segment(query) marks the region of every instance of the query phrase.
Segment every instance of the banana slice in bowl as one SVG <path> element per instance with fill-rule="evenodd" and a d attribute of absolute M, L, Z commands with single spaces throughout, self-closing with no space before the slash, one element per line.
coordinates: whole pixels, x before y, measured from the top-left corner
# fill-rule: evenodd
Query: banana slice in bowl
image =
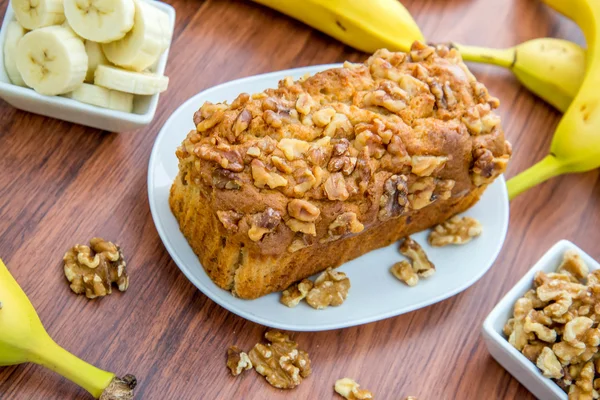
<path fill-rule="evenodd" d="M 122 39 L 108 43 L 102 44 L 102 48 L 107 59 L 114 64 L 121 67 L 135 71 L 142 71 L 153 65 L 160 56 L 168 47 L 172 38 L 172 30 L 168 16 L 162 11 L 149 2 L 139 0 L 135 0 L 135 19 L 133 27 Z"/>
<path fill-rule="evenodd" d="M 85 49 L 88 56 L 88 69 L 86 75 L 85 82 L 93 83 L 94 79 L 94 75 L 96 68 L 100 65 L 108 65 L 110 64 L 103 52 L 100 44 L 92 41 L 86 40 L 85 43 Z"/>
<path fill-rule="evenodd" d="M 14 13 L 17 20 L 24 28 L 31 30 L 47 26 L 55 25 L 63 23 L 65 19 L 63 4 L 63 0 L 12 0 L 11 2 Z"/>
<path fill-rule="evenodd" d="M 83 41 L 68 28 L 56 25 L 34 30 L 23 36 L 19 41 L 17 47 L 16 61 L 17 67 L 25 83 L 39 93 L 47 95 L 59 95 L 73 90 L 84 81 L 88 67 L 88 60 Z"/>
<path fill-rule="evenodd" d="M 64 96 L 84 103 L 94 105 L 99 107 L 122 111 L 130 113 L 133 108 L 133 94 L 121 92 L 104 88 L 100 86 L 84 83 L 73 91 L 66 94 Z"/>
<path fill-rule="evenodd" d="M 98 85 L 106 88 L 139 95 L 151 95 L 160 93 L 166 90 L 168 86 L 169 78 L 148 72 L 135 72 L 104 65 L 100 65 L 96 70 L 94 83 Z"/>
<path fill-rule="evenodd" d="M 9 21 L 6 27 L 6 32 L 4 46 L 4 64 L 8 77 L 13 84 L 20 86 L 26 86 L 26 85 L 17 67 L 16 62 L 17 45 L 19 41 L 27 32 L 17 21 Z"/>
<path fill-rule="evenodd" d="M 134 0 L 64 0 L 64 12 L 67 20 L 74 31 L 80 36 L 88 40 L 96 42 L 105 43 L 118 40 L 122 38 L 133 28 L 135 12 Z"/>

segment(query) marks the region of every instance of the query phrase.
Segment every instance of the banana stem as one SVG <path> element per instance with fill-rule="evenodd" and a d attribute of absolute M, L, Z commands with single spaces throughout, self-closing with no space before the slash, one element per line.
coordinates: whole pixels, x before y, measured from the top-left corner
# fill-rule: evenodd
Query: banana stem
<path fill-rule="evenodd" d="M 99 398 L 102 394 L 105 388 L 107 388 L 115 376 L 114 374 L 95 367 L 80 359 L 61 347 L 51 339 L 49 339 L 34 348 L 31 361 L 48 368 L 54 371 L 88 391 L 94 398 Z"/>
<path fill-rule="evenodd" d="M 508 180 L 507 185 L 509 199 L 512 199 L 523 192 L 555 176 L 560 175 L 563 171 L 563 166 L 554 156 L 549 155 L 531 167 L 512 178 Z"/>
<path fill-rule="evenodd" d="M 473 62 L 491 64 L 503 67 L 510 69 L 515 61 L 516 53 L 515 48 L 497 49 L 464 45 L 453 43 L 452 45 L 457 48 L 464 60 Z"/>

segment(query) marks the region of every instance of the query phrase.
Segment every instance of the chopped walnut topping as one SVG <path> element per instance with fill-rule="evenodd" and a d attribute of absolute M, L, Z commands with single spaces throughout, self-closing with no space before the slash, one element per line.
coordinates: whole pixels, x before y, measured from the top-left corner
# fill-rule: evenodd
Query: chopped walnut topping
<path fill-rule="evenodd" d="M 394 276 L 401 281 L 405 283 L 409 286 L 415 286 L 419 281 L 418 274 L 414 270 L 412 265 L 408 262 L 403 260 L 395 264 L 391 267 L 391 271 Z"/>
<path fill-rule="evenodd" d="M 277 146 L 284 154 L 287 160 L 291 161 L 303 158 L 305 153 L 309 150 L 310 144 L 308 142 L 301 140 L 289 138 L 285 138 L 280 140 Z"/>
<path fill-rule="evenodd" d="M 250 220 L 251 224 L 248 234 L 249 238 L 253 241 L 258 241 L 262 239 L 264 235 L 273 231 L 281 221 L 281 214 L 273 209 L 269 207 L 264 212 L 253 214 Z"/>
<path fill-rule="evenodd" d="M 238 232 L 238 223 L 244 215 L 233 210 L 225 211 L 219 210 L 216 212 L 219 220 L 227 230 L 231 230 L 233 232 Z"/>
<path fill-rule="evenodd" d="M 236 109 L 242 107 L 246 105 L 250 99 L 250 95 L 247 93 L 242 93 L 238 95 L 238 97 L 231 103 L 230 108 L 232 109 Z"/>
<path fill-rule="evenodd" d="M 427 206 L 433 202 L 432 198 L 434 191 L 436 188 L 435 178 L 431 177 L 425 177 L 417 180 L 410 184 L 408 188 L 408 201 L 410 205 L 413 209 L 418 210 Z"/>
<path fill-rule="evenodd" d="M 440 247 L 452 244 L 463 244 L 467 243 L 482 233 L 482 226 L 476 219 L 469 217 L 465 217 L 453 216 L 452 218 L 434 227 L 428 238 L 429 244 L 433 246 Z"/>
<path fill-rule="evenodd" d="M 324 187 L 325 192 L 329 200 L 339 200 L 344 201 L 349 197 L 349 193 L 346 187 L 346 184 L 342 173 L 337 172 L 330 175 L 326 181 Z"/>
<path fill-rule="evenodd" d="M 309 244 L 303 234 L 301 237 L 295 237 L 292 241 L 292 243 L 288 246 L 287 251 L 291 253 L 293 253 L 309 246 Z"/>
<path fill-rule="evenodd" d="M 354 144 L 355 148 L 360 151 L 365 148 L 367 149 L 367 153 L 370 158 L 372 156 L 379 160 L 386 152 L 383 142 L 382 138 L 368 129 L 363 130 L 359 123 L 355 129 L 357 133 Z"/>
<path fill-rule="evenodd" d="M 306 297 L 307 304 L 316 309 L 323 309 L 329 306 L 339 306 L 344 302 L 348 294 L 350 287 L 350 282 L 345 273 L 333 270 L 329 268 L 314 281 L 314 286 L 309 292 Z"/>
<path fill-rule="evenodd" d="M 261 149 L 255 146 L 250 146 L 252 147 L 249 147 L 246 153 L 248 155 L 254 157 L 259 157 L 261 154 Z"/>
<path fill-rule="evenodd" d="M 239 376 L 243 371 L 248 370 L 253 368 L 252 362 L 250 360 L 247 354 L 239 349 L 237 346 L 229 346 L 227 353 L 227 366 L 230 370 L 233 376 Z"/>
<path fill-rule="evenodd" d="M 316 185 L 317 179 L 310 168 L 300 168 L 294 172 L 294 177 L 297 184 L 295 185 L 293 190 L 295 195 L 301 196 L 310 189 Z"/>
<path fill-rule="evenodd" d="M 282 186 L 286 186 L 288 182 L 284 177 L 274 172 L 268 171 L 263 163 L 259 159 L 255 159 L 251 162 L 252 174 L 254 181 L 254 185 L 260 188 L 267 186 L 272 189 Z"/>
<path fill-rule="evenodd" d="M 343 397 L 348 400 L 357 400 L 374 399 L 373 394 L 369 391 L 365 389 L 360 389 L 360 386 L 357 382 L 350 378 L 343 378 L 336 381 L 334 387 L 334 391 Z"/>
<path fill-rule="evenodd" d="M 320 127 L 324 127 L 328 125 L 336 114 L 336 110 L 330 107 L 325 107 L 313 113 L 312 117 L 312 121 L 314 122 L 316 126 Z"/>
<path fill-rule="evenodd" d="M 294 284 L 287 289 L 283 291 L 281 297 L 280 302 L 288 307 L 292 308 L 297 306 L 301 300 L 302 300 L 306 297 L 308 293 L 313 287 L 313 282 L 308 279 L 305 279 L 300 282 Z"/>
<path fill-rule="evenodd" d="M 372 106 L 377 106 L 382 107 L 393 113 L 399 113 L 408 106 L 404 100 L 407 95 L 402 89 L 398 89 L 403 92 L 404 95 L 402 99 L 396 99 L 394 98 L 383 90 L 369 91 L 364 95 L 362 104 L 367 107 Z"/>
<path fill-rule="evenodd" d="M 301 93 L 298 98 L 296 102 L 296 110 L 301 114 L 302 114 L 306 115 L 310 113 L 311 109 L 314 104 L 314 101 L 310 95 L 311 94 L 305 93 Z"/>
<path fill-rule="evenodd" d="M 435 48 L 427 45 L 419 41 L 415 41 L 411 47 L 410 54 L 412 62 L 417 62 L 422 61 L 426 59 L 435 53 Z"/>
<path fill-rule="evenodd" d="M 271 160 L 274 166 L 280 171 L 286 174 L 291 174 L 293 171 L 292 167 L 287 163 L 284 159 L 277 156 L 273 156 L 272 155 Z"/>
<path fill-rule="evenodd" d="M 474 162 L 471 174 L 472 181 L 477 187 L 491 182 L 502 173 L 503 173 L 506 167 L 510 157 L 506 154 L 500 157 L 494 157 L 491 151 L 487 149 L 478 149 L 473 152 Z"/>
<path fill-rule="evenodd" d="M 323 132 L 324 135 L 330 137 L 336 136 L 338 132 L 348 133 L 352 131 L 353 127 L 350 121 L 346 115 L 341 113 L 336 113 L 331 120 L 324 129 Z"/>
<path fill-rule="evenodd" d="M 236 138 L 241 135 L 244 131 L 248 129 L 251 119 L 252 121 L 252 116 L 251 112 L 246 109 L 244 109 L 239 115 L 236 120 L 233 126 L 233 131 Z"/>
<path fill-rule="evenodd" d="M 412 173 L 418 176 L 429 176 L 438 171 L 444 166 L 448 159 L 448 157 L 442 156 L 418 156 L 416 155 L 411 157 Z"/>
<path fill-rule="evenodd" d="M 196 124 L 196 130 L 199 132 L 204 132 L 213 127 L 222 121 L 224 117 L 224 110 L 228 108 L 226 104 L 213 104 L 209 102 L 205 102 L 199 111 L 200 115 L 194 115 L 194 121 Z"/>
<path fill-rule="evenodd" d="M 90 246 L 76 244 L 73 248 L 66 252 L 63 259 L 64 263 L 64 272 L 66 277 L 70 283 L 70 287 L 73 292 L 77 294 L 85 294 L 87 298 L 92 299 L 110 294 L 112 291 L 112 283 L 116 283 L 120 291 L 126 291 L 129 285 L 129 278 L 126 269 L 126 264 L 120 247 L 110 242 L 100 238 L 92 238 L 90 241 Z"/>
<path fill-rule="evenodd" d="M 419 244 L 410 237 L 406 237 L 402 243 L 400 247 L 400 252 L 405 256 L 411 259 L 412 261 L 414 271 L 421 277 L 427 278 L 435 273 L 435 268 L 434 264 L 430 261 L 422 248 Z"/>
<path fill-rule="evenodd" d="M 203 144 L 194 148 L 194 152 L 199 158 L 216 163 L 222 168 L 236 172 L 240 172 L 244 169 L 242 157 L 237 150 L 230 150 L 214 148 L 206 144 Z"/>
<path fill-rule="evenodd" d="M 299 232 L 311 235 L 316 237 L 316 227 L 314 222 L 307 222 L 299 220 L 294 218 L 290 218 L 286 223 L 286 224 L 291 230 L 295 232 Z"/>
<path fill-rule="evenodd" d="M 283 124 L 282 120 L 280 117 L 275 111 L 269 109 L 263 112 L 263 118 L 266 124 L 274 128 L 281 128 Z"/>
<path fill-rule="evenodd" d="M 408 192 L 407 177 L 404 175 L 393 175 L 384 182 L 383 193 L 380 198 L 378 217 L 380 221 L 385 221 L 394 217 L 401 215 L 406 209 L 408 205 Z"/>
<path fill-rule="evenodd" d="M 292 217 L 301 221 L 309 222 L 313 222 L 320 216 L 320 211 L 318 207 L 311 203 L 305 200 L 297 199 L 293 199 L 288 204 L 288 212 Z"/>
<path fill-rule="evenodd" d="M 436 187 L 433 193 L 432 197 L 432 201 L 437 199 L 446 200 L 450 198 L 452 194 L 452 190 L 454 187 L 456 181 L 448 179 L 446 180 L 436 180 Z"/>
<path fill-rule="evenodd" d="M 236 174 L 231 171 L 219 168 L 213 171 L 212 178 L 212 182 L 215 187 L 219 189 L 234 190 L 239 190 L 241 187 L 241 182 L 237 179 Z"/>
<path fill-rule="evenodd" d="M 466 126 L 472 135 L 481 135 L 490 133 L 500 122 L 500 117 L 491 111 L 491 106 L 487 103 L 480 103 L 473 106 L 466 111 L 462 118 L 462 121 Z"/>
<path fill-rule="evenodd" d="M 275 331 L 269 331 L 265 333 L 265 338 L 272 343 L 265 344 L 257 343 L 249 353 L 249 357 L 256 371 L 265 377 L 269 384 L 280 389 L 291 389 L 299 385 L 303 379 L 311 375 L 310 360 L 307 353 L 302 350 L 298 350 L 298 346 L 296 342 L 290 339 L 288 335 Z"/>
<path fill-rule="evenodd" d="M 346 212 L 337 216 L 335 220 L 329 225 L 328 230 L 328 236 L 320 241 L 323 242 L 327 242 L 336 240 L 346 235 L 350 234 L 359 233 L 364 230 L 364 226 L 358 219 L 356 213 L 352 212 Z"/>

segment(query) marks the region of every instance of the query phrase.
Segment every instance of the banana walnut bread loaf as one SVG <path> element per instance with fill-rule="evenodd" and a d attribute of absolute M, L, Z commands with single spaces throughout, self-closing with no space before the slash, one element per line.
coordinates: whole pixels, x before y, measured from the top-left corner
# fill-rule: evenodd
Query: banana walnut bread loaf
<path fill-rule="evenodd" d="M 475 204 L 487 186 L 504 171 L 511 154 L 510 144 L 505 140 L 499 117 L 493 110 L 500 104 L 469 71 L 456 50 L 442 46 L 432 47 L 416 42 L 409 53 L 395 53 L 380 49 L 363 64 L 344 63 L 343 68 L 330 69 L 296 81 L 290 78 L 282 80 L 277 88 L 251 95 L 242 92 L 231 104 L 206 102 L 194 115 L 195 130 L 191 131 L 176 152 L 179 162 L 179 173 L 171 188 L 170 205 L 183 233 L 209 276 L 217 285 L 241 298 L 250 299 L 287 288 L 292 283 L 442 222 Z"/>

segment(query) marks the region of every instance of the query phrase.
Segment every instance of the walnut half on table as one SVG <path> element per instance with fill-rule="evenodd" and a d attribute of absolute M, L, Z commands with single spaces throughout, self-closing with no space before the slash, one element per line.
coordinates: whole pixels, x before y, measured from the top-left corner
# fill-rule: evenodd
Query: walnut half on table
<path fill-rule="evenodd" d="M 66 252 L 63 259 L 64 263 L 64 272 L 66 277 L 70 283 L 70 287 L 73 292 L 77 294 L 85 294 L 87 298 L 92 299 L 110 294 L 112 291 L 112 283 L 116 283 L 120 291 L 126 291 L 129 285 L 129 278 L 126 269 L 126 264 L 120 247 L 109 241 L 99 238 L 91 238 L 89 246 L 77 244 L 73 248 Z"/>
<path fill-rule="evenodd" d="M 299 350 L 296 342 L 290 339 L 288 335 L 277 331 L 267 331 L 264 336 L 270 343 L 267 344 L 257 343 L 249 353 L 249 357 L 256 371 L 265 377 L 269 384 L 277 388 L 284 389 L 291 389 L 299 385 L 302 381 L 302 379 L 308 377 L 311 373 L 311 363 L 308 354 L 304 350 Z"/>

